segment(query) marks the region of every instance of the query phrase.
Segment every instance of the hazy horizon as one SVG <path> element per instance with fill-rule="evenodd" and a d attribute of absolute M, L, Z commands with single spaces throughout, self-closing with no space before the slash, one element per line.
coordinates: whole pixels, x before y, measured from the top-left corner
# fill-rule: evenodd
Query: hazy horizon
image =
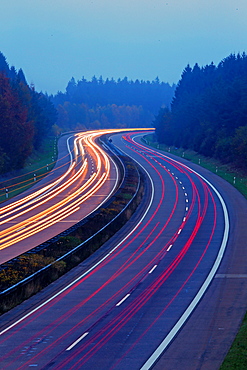
<path fill-rule="evenodd" d="M 201 66 L 213 62 L 217 64 L 231 53 L 241 53 L 246 50 L 247 26 L 246 18 L 247 2 L 243 0 L 117 0 L 21 0 L 2 0 L 0 20 L 1 38 L 0 50 L 5 56 L 10 66 L 14 65 L 17 69 L 22 68 L 29 84 L 33 83 L 38 91 L 55 93 L 59 90 L 64 91 L 69 80 L 73 77 L 79 81 L 83 76 L 90 81 L 93 75 L 117 79 L 126 77 L 130 79 L 153 80 L 158 76 L 163 82 L 177 83 L 186 64 L 193 66 L 196 62 Z"/>

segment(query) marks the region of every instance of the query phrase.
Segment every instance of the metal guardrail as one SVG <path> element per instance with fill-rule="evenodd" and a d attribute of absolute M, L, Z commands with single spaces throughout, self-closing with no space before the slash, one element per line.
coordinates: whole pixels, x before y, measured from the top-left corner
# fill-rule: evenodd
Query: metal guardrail
<path fill-rule="evenodd" d="M 104 238 L 104 233 L 108 235 L 110 233 L 105 231 L 109 228 L 114 230 L 126 211 L 131 208 L 133 203 L 137 197 L 140 190 L 141 184 L 141 177 L 140 172 L 141 170 L 137 168 L 138 178 L 138 183 L 135 192 L 132 197 L 129 201 L 119 213 L 114 218 L 95 233 L 91 236 L 68 252 L 51 263 L 45 266 L 24 279 L 1 292 L 0 293 L 0 298 L 3 303 L 4 299 L 8 297 L 10 301 L 12 296 L 24 295 L 26 299 L 27 298 L 22 291 L 29 283 L 35 283 L 35 280 L 39 278 L 42 279 L 42 274 L 45 280 L 46 274 L 53 268 L 56 263 L 66 260 L 72 256 L 77 252 L 82 250 L 84 246 L 91 243 L 94 244 L 94 240 L 102 234 L 102 241 Z M 30 251 L 30 253 L 35 253 L 44 248 L 47 248 L 51 242 L 57 241 L 61 236 L 67 236 L 77 229 L 85 224 L 101 211 L 97 210 L 94 212 L 85 219 L 81 220 L 81 221 L 64 232 L 55 237 Z M 121 184 L 121 186 L 115 194 L 108 200 L 104 206 L 105 208 L 110 205 L 121 192 L 124 188 L 125 179 Z M 121 224 L 117 229 L 119 230 L 123 225 Z M 99 247 L 105 243 L 104 240 Z M 128 220 L 123 220 L 123 224 Z M 82 260 L 78 262 L 78 264 L 82 262 Z M 18 297 L 13 298 L 18 300 Z M 0 307 L 1 310 L 2 303 Z M 18 294 L 16 293 L 18 290 Z"/>
<path fill-rule="evenodd" d="M 13 290 L 33 279 L 34 277 L 53 266 L 55 263 L 63 260 L 70 255 L 74 254 L 77 250 L 81 248 L 87 243 L 92 240 L 109 226 L 111 225 L 119 219 L 124 212 L 128 209 L 135 199 L 137 195 L 140 188 L 140 174 L 137 188 L 132 198 L 128 203 L 121 211 L 117 216 L 116 216 L 108 223 L 94 234 L 83 242 L 68 252 L 51 263 L 47 265 L 41 269 L 12 286 L 1 292 L 0 291 L 0 296 L 5 294 L 11 290 Z M 58 240 L 59 238 L 55 237 L 57 238 L 53 238 L 50 240 L 54 239 Z M 65 235 L 69 235 L 68 233 Z"/>

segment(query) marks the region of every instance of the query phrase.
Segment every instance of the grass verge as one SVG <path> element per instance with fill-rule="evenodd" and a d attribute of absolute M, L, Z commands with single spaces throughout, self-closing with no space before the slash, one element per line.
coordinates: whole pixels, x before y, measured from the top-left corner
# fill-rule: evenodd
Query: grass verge
<path fill-rule="evenodd" d="M 154 135 L 145 135 L 145 142 L 149 145 L 153 147 L 167 152 L 188 160 L 203 167 L 216 174 L 227 181 L 231 184 L 242 193 L 247 200 L 247 173 L 242 173 L 238 170 L 233 168 L 228 165 L 223 164 L 215 159 L 211 158 L 205 157 L 191 150 L 185 150 L 181 148 L 170 147 L 164 144 L 158 144 L 154 139 Z"/>
<path fill-rule="evenodd" d="M 15 196 L 26 190 L 47 175 L 48 172 L 52 170 L 56 162 L 57 150 L 57 143 L 56 138 L 52 137 L 47 137 L 38 151 L 34 151 L 28 159 L 24 168 L 20 170 L 16 171 L 0 176 L 0 203 L 5 201 L 10 198 Z"/>
<path fill-rule="evenodd" d="M 232 369 L 241 370 L 246 370 L 247 368 L 247 313 L 246 313 L 241 326 L 237 335 L 231 347 L 220 368 L 220 370 L 234 370 Z"/>

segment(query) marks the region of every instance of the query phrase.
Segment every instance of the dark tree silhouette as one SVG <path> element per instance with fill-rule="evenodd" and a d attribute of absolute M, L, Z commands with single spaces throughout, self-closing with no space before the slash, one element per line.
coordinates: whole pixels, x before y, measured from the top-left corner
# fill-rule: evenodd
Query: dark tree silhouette
<path fill-rule="evenodd" d="M 130 80 L 126 77 L 117 80 L 109 79 L 103 80 L 101 75 L 98 80 L 94 75 L 92 81 L 87 81 L 84 77 L 77 83 L 73 77 L 69 82 L 65 93 L 59 92 L 50 98 L 58 110 L 58 126 L 64 129 L 74 129 L 75 127 L 94 128 L 117 127 L 150 127 L 155 114 L 158 112 L 160 106 L 170 106 L 171 101 L 175 90 L 175 85 L 171 86 L 168 83 L 160 82 L 158 76 L 153 82 L 148 81 Z"/>
<path fill-rule="evenodd" d="M 247 55 L 244 53 L 236 55 L 232 54 L 220 62 L 218 66 L 211 64 L 201 68 L 197 64 L 192 68 L 188 65 L 183 72 L 176 89 L 170 112 L 163 110 L 156 117 L 154 124 L 156 128 L 158 140 L 167 144 L 185 148 L 189 148 L 205 155 L 218 158 L 224 161 L 230 161 L 239 166 L 246 166 L 247 162 L 245 146 L 246 140 L 247 110 Z"/>
<path fill-rule="evenodd" d="M 26 81 L 25 75 L 21 69 L 17 72 L 14 67 L 9 68 L 9 66 L 4 55 L 0 52 L 0 173 L 15 169 L 21 168 L 34 148 L 38 149 L 44 139 L 51 131 L 52 125 L 56 122 L 57 112 L 54 106 L 49 100 L 48 96 L 41 93 L 37 93 L 34 89 L 29 87 Z"/>

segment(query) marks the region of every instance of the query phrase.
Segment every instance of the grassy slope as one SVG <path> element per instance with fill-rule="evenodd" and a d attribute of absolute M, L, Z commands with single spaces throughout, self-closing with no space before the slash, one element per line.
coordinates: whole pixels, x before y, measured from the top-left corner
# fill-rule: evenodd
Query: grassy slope
<path fill-rule="evenodd" d="M 56 139 L 52 138 L 47 138 L 43 144 L 39 151 L 35 151 L 28 159 L 25 167 L 21 170 L 14 172 L 1 176 L 0 181 L 0 203 L 6 200 L 6 189 L 8 189 L 8 199 L 28 189 L 35 183 L 34 179 L 35 177 L 37 181 L 43 178 L 53 167 L 55 163 L 56 157 L 57 148 Z"/>

